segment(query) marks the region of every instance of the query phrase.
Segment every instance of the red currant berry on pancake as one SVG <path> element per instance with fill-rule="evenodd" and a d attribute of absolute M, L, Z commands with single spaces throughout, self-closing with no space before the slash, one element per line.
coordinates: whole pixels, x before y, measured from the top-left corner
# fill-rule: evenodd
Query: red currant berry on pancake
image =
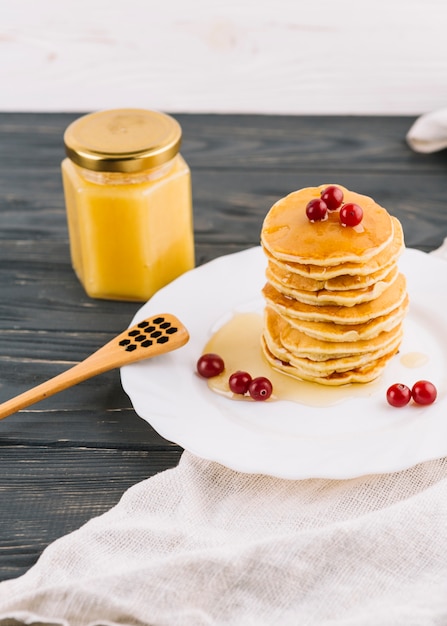
<path fill-rule="evenodd" d="M 321 198 L 325 203 L 329 211 L 334 211 L 338 209 L 342 205 L 343 199 L 343 193 L 341 189 L 336 186 L 332 185 L 325 188 L 321 193 Z"/>
<path fill-rule="evenodd" d="M 311 222 L 322 221 L 326 219 L 328 210 L 327 206 L 325 202 L 319 198 L 316 198 L 309 201 L 306 207 L 306 214 L 308 218 Z"/>
<path fill-rule="evenodd" d="M 358 205 L 354 203 L 346 203 L 340 210 L 340 221 L 343 226 L 357 226 L 362 221 L 363 217 L 363 212 L 362 208 Z"/>

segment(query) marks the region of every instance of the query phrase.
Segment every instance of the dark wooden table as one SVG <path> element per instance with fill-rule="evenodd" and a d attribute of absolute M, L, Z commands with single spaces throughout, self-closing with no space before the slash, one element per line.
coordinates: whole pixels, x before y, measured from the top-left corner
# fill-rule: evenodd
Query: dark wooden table
<path fill-rule="evenodd" d="M 199 265 L 215 257 L 259 244 L 260 223 L 271 205 L 280 197 L 300 187 L 332 182 L 372 196 L 403 221 L 407 245 L 428 251 L 440 245 L 447 234 L 447 151 L 429 156 L 413 154 L 404 141 L 413 117 L 327 117 L 176 115 L 184 130 L 183 154 L 192 168 L 197 259 Z M 59 373 L 84 358 L 127 326 L 140 304 L 88 299 L 71 269 L 60 170 L 64 153 L 62 139 L 64 129 L 78 114 L 30 114 L 0 113 L 0 402 L 7 399 Z M 112 371 L 46 400 L 0 422 L 0 580 L 22 575 L 36 560 L 46 545 L 112 507 L 128 487 L 178 463 L 182 449 L 162 439 L 150 426 L 136 415 L 127 396 L 122 390 L 118 371 Z"/>

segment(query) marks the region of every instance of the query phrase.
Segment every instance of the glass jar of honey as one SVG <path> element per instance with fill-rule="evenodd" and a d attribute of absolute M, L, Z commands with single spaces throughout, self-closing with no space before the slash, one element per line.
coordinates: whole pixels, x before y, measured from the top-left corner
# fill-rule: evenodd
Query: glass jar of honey
<path fill-rule="evenodd" d="M 64 141 L 67 158 L 62 161 L 62 176 L 68 223 L 71 259 L 74 270 L 89 296 L 96 298 L 143 301 L 148 299 L 159 289 L 194 266 L 194 250 L 191 181 L 190 170 L 179 152 L 182 134 L 180 124 L 169 115 L 142 109 L 118 109 L 95 112 L 79 118 L 69 125 L 64 134 Z"/>

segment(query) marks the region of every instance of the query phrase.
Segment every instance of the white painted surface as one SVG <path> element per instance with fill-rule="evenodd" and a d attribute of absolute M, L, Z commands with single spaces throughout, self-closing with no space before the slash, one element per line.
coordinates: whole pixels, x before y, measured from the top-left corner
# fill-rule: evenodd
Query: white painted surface
<path fill-rule="evenodd" d="M 447 106 L 447 39 L 446 34 L 447 2 L 442 0 L 229 0 L 225 3 L 205 0 L 0 0 L 0 111 L 79 111 L 126 106 L 139 106 L 174 112 L 216 112 L 326 114 L 417 114 Z"/>

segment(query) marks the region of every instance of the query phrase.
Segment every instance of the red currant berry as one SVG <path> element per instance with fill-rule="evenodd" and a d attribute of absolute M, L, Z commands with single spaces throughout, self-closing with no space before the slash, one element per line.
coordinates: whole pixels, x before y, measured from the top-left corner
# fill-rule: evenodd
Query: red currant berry
<path fill-rule="evenodd" d="M 386 394 L 387 400 L 390 405 L 396 407 L 402 407 L 408 404 L 411 398 L 411 392 L 410 388 L 405 385 L 400 383 L 396 383 L 389 387 Z"/>
<path fill-rule="evenodd" d="M 340 222 L 345 226 L 357 226 L 362 221 L 363 217 L 363 212 L 362 208 L 358 205 L 354 203 L 346 203 L 340 210 Z"/>
<path fill-rule="evenodd" d="M 210 378 L 219 375 L 224 369 L 224 362 L 222 358 L 218 355 L 214 353 L 206 353 L 199 358 L 197 362 L 197 371 L 199 375 L 205 378 Z"/>
<path fill-rule="evenodd" d="M 325 202 L 318 198 L 316 198 L 309 201 L 306 207 L 306 214 L 309 220 L 313 222 L 316 221 L 324 221 L 327 217 L 328 208 Z"/>
<path fill-rule="evenodd" d="M 252 380 L 251 375 L 247 372 L 243 371 L 235 371 L 229 378 L 229 384 L 230 390 L 234 393 L 243 395 L 248 391 L 249 385 Z"/>
<path fill-rule="evenodd" d="M 424 380 L 420 380 L 413 385 L 411 392 L 414 402 L 421 405 L 427 405 L 432 404 L 436 400 L 437 394 L 437 390 L 434 384 L 428 381 Z"/>
<path fill-rule="evenodd" d="M 257 401 L 262 401 L 266 400 L 271 396 L 273 389 L 272 384 L 268 378 L 262 376 L 253 379 L 250 383 L 248 388 L 249 394 L 251 398 Z"/>
<path fill-rule="evenodd" d="M 321 198 L 325 203 L 329 211 L 334 211 L 338 209 L 341 205 L 343 201 L 343 193 L 341 189 L 336 186 L 332 185 L 325 188 L 321 193 Z"/>

